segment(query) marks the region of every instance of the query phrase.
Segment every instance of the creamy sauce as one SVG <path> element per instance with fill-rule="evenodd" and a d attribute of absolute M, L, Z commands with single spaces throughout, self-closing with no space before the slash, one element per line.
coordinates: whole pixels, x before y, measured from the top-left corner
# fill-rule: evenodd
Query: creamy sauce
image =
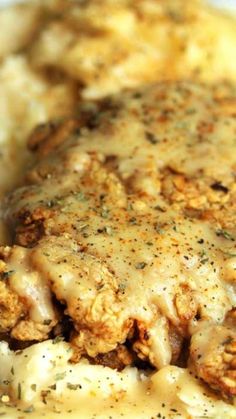
<path fill-rule="evenodd" d="M 0 360 L 8 363 L 5 368 L 5 377 L 10 377 L 12 396 L 20 399 L 17 411 L 12 407 L 7 407 L 7 403 L 0 405 L 0 412 L 10 419 L 27 418 L 44 418 L 51 419 L 61 417 L 70 419 L 79 418 L 137 418 L 141 419 L 156 418 L 195 418 L 199 417 L 220 418 L 234 418 L 235 408 L 216 399 L 207 389 L 203 389 L 195 378 L 188 371 L 172 366 L 166 367 L 156 373 L 147 375 L 132 368 L 127 368 L 120 373 L 102 366 L 91 366 L 84 360 L 75 365 L 66 364 L 71 352 L 65 343 L 53 343 L 49 341 L 28 348 L 18 355 L 9 352 L 4 343 L 0 345 Z"/>
<path fill-rule="evenodd" d="M 34 289 L 29 285 L 37 279 L 49 291 L 37 293 L 37 313 L 50 315 L 50 292 L 66 305 L 66 313 L 74 323 L 73 347 L 80 353 L 94 357 L 103 352 L 114 350 L 127 339 L 135 320 L 140 334 L 132 345 L 138 355 L 150 361 L 161 373 L 169 368 L 188 376 L 191 372 L 170 366 L 173 354 L 169 323 L 186 337 L 202 331 L 205 341 L 196 340 L 197 351 L 211 346 L 206 343 L 211 338 L 213 325 L 218 332 L 223 325 L 225 316 L 234 307 L 235 228 L 227 217 L 233 216 L 235 190 L 233 173 L 235 165 L 234 141 L 235 121 L 232 115 L 231 99 L 217 99 L 217 89 L 208 90 L 206 95 L 204 87 L 190 83 L 176 83 L 148 87 L 137 92 L 124 94 L 111 101 L 106 108 L 92 116 L 96 127 L 85 127 L 69 135 L 64 123 L 61 128 L 61 146 L 57 146 L 60 136 L 54 140 L 53 134 L 43 142 L 39 151 L 39 162 L 28 176 L 33 183 L 17 190 L 10 198 L 5 215 L 15 228 L 20 225 L 23 231 L 17 236 L 18 244 L 28 240 L 23 221 L 26 213 L 27 224 L 42 217 L 45 234 L 41 240 L 37 239 L 37 223 L 35 227 L 37 245 L 27 250 L 15 245 L 7 258 L 8 269 L 13 272 L 9 280 L 10 287 L 28 303 L 28 317 L 34 324 L 52 319 L 35 315 Z M 182 196 L 165 194 L 165 183 L 175 174 L 173 186 L 183 190 Z M 193 204 L 188 195 L 196 192 L 196 200 L 206 195 L 206 200 L 198 204 L 199 215 L 188 211 Z M 213 194 L 211 185 L 216 185 L 227 192 L 228 201 L 222 202 L 218 191 Z M 217 348 L 217 343 L 207 356 L 211 363 Z M 208 210 L 213 212 L 207 218 L 202 215 Z M 125 406 L 119 400 L 117 412 Z M 218 208 L 220 213 L 216 221 L 214 213 Z M 22 255 L 20 266 L 16 266 L 19 260 L 18 252 Z M 185 191 L 185 183 L 189 182 L 189 190 Z M 218 371 L 215 363 L 212 371 Z M 148 333 L 142 337 L 142 330 Z M 228 336 L 227 330 L 221 336 Z M 11 332 L 16 336 L 15 327 Z M 224 222 L 228 229 L 223 229 Z"/>
<path fill-rule="evenodd" d="M 229 238 L 234 233 L 235 221 L 216 215 L 218 224 L 229 224 L 229 229 L 212 228 L 208 222 L 178 218 L 178 210 L 186 205 L 193 209 L 219 208 L 217 198 L 209 192 L 209 185 L 217 181 L 229 189 L 229 205 L 225 196 L 219 196 L 224 210 L 234 202 L 235 140 L 235 125 L 229 115 L 233 104 L 220 105 L 202 100 L 202 89 L 194 88 L 194 106 L 189 106 L 192 90 L 184 87 L 186 96 L 183 102 L 177 88 L 172 90 L 167 101 L 160 99 L 166 93 L 159 90 L 160 112 L 152 114 L 150 100 L 157 100 L 151 93 L 142 104 L 151 118 L 142 125 L 136 116 L 146 116 L 134 98 L 126 96 L 118 119 L 114 124 L 101 115 L 101 126 L 94 134 L 84 127 L 79 138 L 71 140 L 71 159 L 65 162 L 56 155 L 54 167 L 76 172 L 76 176 L 64 176 L 63 191 L 60 183 L 46 183 L 42 193 L 35 189 L 24 199 L 18 194 L 15 207 L 9 207 L 10 217 L 16 221 L 17 206 L 27 204 L 32 211 L 41 199 L 45 203 L 53 201 L 58 194 L 63 197 L 63 211 L 47 224 L 47 229 L 56 235 L 64 223 L 70 231 L 68 217 L 78 217 L 78 200 L 69 190 L 78 188 L 78 176 L 89 167 L 92 154 L 102 163 L 115 154 L 117 178 L 111 179 L 110 201 L 113 207 L 107 220 L 89 207 L 93 200 L 89 197 L 79 205 L 80 216 L 90 217 L 89 225 L 83 220 L 77 220 L 76 236 L 89 251 L 85 263 L 90 275 L 84 276 L 83 283 L 75 287 L 76 270 L 62 263 L 58 269 L 58 247 L 46 241 L 35 251 L 16 248 L 9 260 L 9 268 L 16 271 L 9 280 L 10 286 L 26 303 L 30 319 L 37 324 L 55 318 L 47 280 L 61 274 L 53 290 L 59 298 L 67 301 L 73 318 L 73 298 L 82 292 L 91 298 L 97 293 L 87 290 L 93 279 L 101 281 L 110 269 L 115 273 L 109 276 L 109 286 L 114 291 L 121 290 L 122 321 L 130 316 L 151 322 L 154 310 L 158 323 L 150 326 L 150 359 L 161 371 L 147 374 L 130 367 L 121 372 L 100 366 L 89 365 L 83 358 L 76 366 L 69 363 L 71 352 L 68 344 L 49 341 L 35 345 L 17 354 L 10 351 L 5 343 L 0 343 L 0 415 L 9 419 L 38 418 L 114 418 L 167 419 L 208 417 L 216 419 L 235 418 L 235 407 L 222 401 L 201 384 L 190 370 L 168 365 L 172 358 L 166 317 L 176 325 L 180 322 L 176 308 L 181 312 L 181 302 L 173 304 L 177 287 L 187 283 L 201 309 L 201 315 L 220 324 L 228 310 L 235 305 L 235 246 Z M 98 7 L 91 2 L 83 9 L 68 10 L 68 19 L 57 22 L 50 21 L 42 30 L 31 51 L 31 63 L 40 68 L 50 65 L 85 84 L 81 94 L 89 99 L 161 77 L 173 78 L 197 73 L 204 80 L 218 79 L 223 76 L 235 80 L 235 21 L 208 10 L 189 8 L 187 2 L 182 11 L 166 8 L 167 2 L 141 2 L 133 7 L 123 1 L 117 6 L 109 2 Z M 26 138 L 35 125 L 66 113 L 74 106 L 69 87 L 62 85 L 53 89 L 32 70 L 24 55 L 7 57 L 0 68 L 0 142 L 1 146 L 0 197 L 21 181 L 30 158 L 25 149 Z M 4 56 L 26 45 L 36 29 L 37 8 L 21 8 L 21 20 L 17 9 L 7 10 L 0 17 L 0 57 Z M 167 167 L 193 181 L 201 174 L 202 190 L 188 199 L 183 192 L 171 196 L 176 212 L 158 215 L 158 222 L 166 224 L 153 238 L 153 227 L 157 218 L 154 206 L 165 207 L 166 201 L 157 192 L 164 193 L 162 172 Z M 147 208 L 145 198 L 128 201 L 127 189 L 135 193 L 147 195 L 153 202 L 152 208 Z M 10 243 L 10 236 L 5 223 L 0 221 L 0 244 Z M 64 244 L 64 252 L 59 257 L 70 256 L 77 264 L 77 259 Z M 161 120 L 170 118 L 167 139 Z M 198 327 L 194 321 L 188 325 L 192 334 Z M 204 249 L 195 239 L 200 237 L 205 239 Z M 176 255 L 173 244 L 178 243 L 181 255 Z M 137 219 L 131 226 L 127 221 L 127 206 L 130 219 Z M 197 307 L 189 299 L 189 313 Z M 188 237 L 192 247 L 190 251 L 184 236 Z M 158 255 L 158 262 L 154 256 L 154 248 Z M 118 220 L 109 222 L 110 216 Z M 208 350 L 207 339 L 203 343 Z"/>

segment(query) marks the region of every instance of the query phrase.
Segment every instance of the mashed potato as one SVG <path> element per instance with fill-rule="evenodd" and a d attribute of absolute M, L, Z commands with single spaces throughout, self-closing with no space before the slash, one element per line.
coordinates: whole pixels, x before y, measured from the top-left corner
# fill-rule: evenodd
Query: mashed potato
<path fill-rule="evenodd" d="M 30 57 L 32 64 L 38 68 L 44 69 L 50 67 L 61 71 L 82 83 L 83 87 L 82 93 L 85 98 L 95 98 L 119 91 L 125 87 L 133 87 L 144 83 L 161 79 L 171 79 L 192 77 L 211 82 L 223 78 L 236 80 L 236 63 L 233 58 L 236 54 L 236 28 L 235 21 L 229 17 L 211 9 L 197 0 L 188 1 L 178 0 L 139 0 L 134 2 L 129 0 L 89 0 L 77 3 L 59 1 L 55 2 L 59 11 L 56 18 L 52 17 L 40 32 L 31 48 Z"/>
<path fill-rule="evenodd" d="M 208 390 L 203 388 L 195 378 L 186 370 L 172 366 L 166 367 L 155 373 L 145 374 L 135 368 L 127 368 L 120 373 L 107 367 L 90 365 L 87 360 L 81 360 L 79 364 L 73 365 L 68 363 L 70 356 L 70 348 L 68 344 L 63 342 L 47 341 L 32 346 L 22 351 L 15 353 L 9 350 L 8 346 L 4 341 L 0 345 L 1 378 L 3 392 L 1 398 L 3 402 L 0 408 L 0 415 L 9 419 L 24 418 L 37 418 L 45 417 L 49 419 L 58 418 L 59 413 L 64 418 L 130 418 L 146 419 L 151 418 L 200 418 L 204 417 L 218 419 L 230 419 L 235 417 L 235 408 L 215 398 Z M 4 393 L 4 382 L 12 398 L 16 402 L 18 408 L 14 410 L 14 403 L 9 403 L 8 393 Z"/>

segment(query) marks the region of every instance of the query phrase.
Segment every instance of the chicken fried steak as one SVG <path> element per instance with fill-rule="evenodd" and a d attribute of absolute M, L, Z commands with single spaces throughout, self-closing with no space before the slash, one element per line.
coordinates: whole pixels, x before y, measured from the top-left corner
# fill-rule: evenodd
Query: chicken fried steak
<path fill-rule="evenodd" d="M 36 153 L 37 163 L 28 173 L 24 185 L 9 196 L 5 208 L 5 216 L 12 229 L 15 244 L 1 249 L 0 314 L 1 332 L 17 341 L 39 341 L 49 338 L 59 328 L 65 316 L 70 323 L 69 340 L 74 350 L 73 360 L 77 361 L 83 355 L 102 362 L 108 359 L 116 367 L 121 362 L 125 365 L 138 358 L 159 369 L 171 363 L 177 363 L 184 344 L 189 346 L 188 364 L 198 376 L 214 389 L 229 397 L 236 394 L 236 343 L 235 320 L 236 238 L 235 220 L 236 216 L 236 118 L 235 96 L 231 91 L 187 82 L 173 82 L 148 86 L 107 99 L 96 105 L 84 107 L 77 114 L 56 126 L 52 123 L 36 130 L 29 140 L 29 147 Z"/>

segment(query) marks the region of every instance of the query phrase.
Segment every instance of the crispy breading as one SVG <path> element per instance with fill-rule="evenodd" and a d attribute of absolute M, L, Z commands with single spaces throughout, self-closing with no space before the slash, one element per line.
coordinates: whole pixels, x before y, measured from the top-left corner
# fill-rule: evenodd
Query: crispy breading
<path fill-rule="evenodd" d="M 5 332 L 11 330 L 15 325 L 19 319 L 23 316 L 25 311 L 23 302 L 19 299 L 18 295 L 9 288 L 8 285 L 1 280 L 0 283 L 0 331 Z"/>
<path fill-rule="evenodd" d="M 8 269 L 16 272 L 9 278 L 9 288 L 25 298 L 28 306 L 25 318 L 12 331 L 12 335 L 22 339 L 43 339 L 44 335 L 36 333 L 46 330 L 45 339 L 58 320 L 53 303 L 53 295 L 72 324 L 71 344 L 76 348 L 74 360 L 84 355 L 98 359 L 114 351 L 128 341 L 131 349 L 142 359 L 159 368 L 177 361 L 183 341 L 192 337 L 192 349 L 198 339 L 196 329 L 205 320 L 206 341 L 210 339 L 209 324 L 222 329 L 222 333 L 229 333 L 224 323 L 227 314 L 234 308 L 235 297 L 232 291 L 232 284 L 235 280 L 235 228 L 230 224 L 224 229 L 226 220 L 212 216 L 206 217 L 206 207 L 190 208 L 188 192 L 199 182 L 201 190 L 230 195 L 226 204 L 215 198 L 207 207 L 208 211 L 216 210 L 234 217 L 231 205 L 227 206 L 234 196 L 235 138 L 235 119 L 231 111 L 225 115 L 224 101 L 217 98 L 216 89 L 187 82 L 178 82 L 153 85 L 109 99 L 93 107 L 83 124 L 83 109 L 78 118 L 79 130 L 73 118 L 71 126 L 77 128 L 67 131 L 68 121 L 57 126 L 56 141 L 50 131 L 35 142 L 38 162 L 28 173 L 25 186 L 15 191 L 8 199 L 5 215 L 15 232 L 16 246 L 7 249 L 3 258 Z M 222 380 L 214 379 L 215 370 L 211 373 L 204 363 L 202 372 L 193 354 L 192 359 L 196 365 L 197 372 L 209 385 L 230 396 L 233 391 L 229 384 L 223 387 Z M 169 192 L 175 188 L 183 193 L 181 200 L 170 198 Z M 209 359 L 215 359 L 219 346 L 209 345 Z M 228 92 L 227 101 L 234 103 L 233 92 Z M 170 179 L 170 186 L 162 187 Z"/>
<path fill-rule="evenodd" d="M 1 332 L 9 332 L 12 338 L 22 341 L 44 340 L 48 338 L 49 334 L 53 327 L 57 324 L 58 320 L 57 310 L 53 306 L 51 293 L 43 278 L 35 271 L 31 265 L 30 256 L 24 248 L 13 246 L 12 248 L 8 247 L 1 249 L 1 262 L 0 301 L 0 328 Z M 10 264 L 12 269 L 8 269 Z"/>
<path fill-rule="evenodd" d="M 47 339 L 52 328 L 55 323 L 55 322 L 50 321 L 49 325 L 40 323 L 33 322 L 32 320 L 22 320 L 12 329 L 11 333 L 11 337 L 19 341 L 41 341 Z"/>
<path fill-rule="evenodd" d="M 99 98 L 111 93 L 165 79 L 193 78 L 210 82 L 225 79 L 235 81 L 235 62 L 232 58 L 235 54 L 236 25 L 234 19 L 211 8 L 201 1 L 195 0 L 188 2 L 184 0 L 139 0 L 134 2 L 129 0 L 92 0 L 80 2 L 69 1 L 35 0 L 34 4 L 20 5 L 0 11 L 1 32 L 0 37 L 0 57 L 4 58 L 0 67 L 0 81 L 1 95 L 0 100 L 1 146 L 3 151 L 1 157 L 0 196 L 19 184 L 30 158 L 25 149 L 26 138 L 36 124 L 44 124 L 51 118 L 55 118 L 52 125 L 57 124 L 58 119 L 68 116 L 73 110 L 76 114 L 77 101 L 86 98 Z M 189 206 L 196 206 L 203 203 L 198 198 L 192 197 Z M 142 182 L 151 189 L 150 181 L 146 178 Z M 233 107 L 230 101 L 228 109 Z M 218 219 L 218 213 L 213 213 Z"/>
<path fill-rule="evenodd" d="M 207 328 L 201 329 L 193 336 L 190 348 L 190 360 L 193 362 L 198 375 L 212 387 L 226 395 L 235 396 L 236 394 L 236 336 L 235 329 L 218 326 L 208 326 Z"/>

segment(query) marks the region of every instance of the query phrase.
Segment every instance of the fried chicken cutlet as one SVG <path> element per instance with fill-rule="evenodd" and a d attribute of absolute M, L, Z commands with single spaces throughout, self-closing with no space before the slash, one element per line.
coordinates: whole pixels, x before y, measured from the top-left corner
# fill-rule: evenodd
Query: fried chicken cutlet
<path fill-rule="evenodd" d="M 69 318 L 72 326 L 69 340 L 74 350 L 74 361 L 85 355 L 95 359 L 118 350 L 127 352 L 125 362 L 132 362 L 133 354 L 159 369 L 171 363 L 177 363 L 184 342 L 189 342 L 189 362 L 204 381 L 225 396 L 236 395 L 235 364 L 235 279 L 236 247 L 235 215 L 236 195 L 235 174 L 236 164 L 235 143 L 236 121 L 235 95 L 232 91 L 186 82 L 168 82 L 149 86 L 112 97 L 92 105 L 83 106 L 74 115 L 58 125 L 51 123 L 38 127 L 29 140 L 29 146 L 36 155 L 37 162 L 27 174 L 25 184 L 10 195 L 5 206 L 5 217 L 12 229 L 15 244 L 1 249 L 1 298 L 0 323 L 1 331 L 17 341 L 39 341 L 49 338 L 64 316 Z"/>

